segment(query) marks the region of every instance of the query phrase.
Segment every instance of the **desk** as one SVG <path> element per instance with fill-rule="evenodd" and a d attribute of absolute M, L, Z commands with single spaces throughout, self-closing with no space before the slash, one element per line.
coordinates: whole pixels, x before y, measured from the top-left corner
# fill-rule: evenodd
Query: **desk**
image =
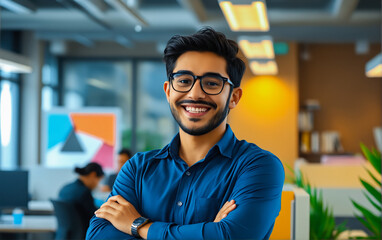
<path fill-rule="evenodd" d="M 51 232 L 55 232 L 57 228 L 57 221 L 55 216 L 54 215 L 48 216 L 43 216 L 27 215 L 23 217 L 23 224 L 21 225 L 14 225 L 13 222 L 13 216 L 11 215 L 3 215 L 2 220 L 6 222 L 0 222 L 0 232 L 11 233 L 32 233 Z"/>

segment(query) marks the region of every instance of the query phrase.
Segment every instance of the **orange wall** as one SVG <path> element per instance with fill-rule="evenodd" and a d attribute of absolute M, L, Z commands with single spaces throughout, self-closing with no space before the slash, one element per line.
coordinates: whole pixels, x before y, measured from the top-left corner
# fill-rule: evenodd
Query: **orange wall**
<path fill-rule="evenodd" d="M 275 76 L 254 76 L 251 72 L 248 65 L 242 81 L 243 95 L 241 100 L 236 108 L 232 110 L 229 116 L 229 122 L 238 139 L 243 139 L 256 144 L 260 147 L 270 151 L 280 158 L 283 162 L 292 166 L 298 155 L 298 133 L 297 124 L 298 102 L 298 70 L 297 47 L 296 43 L 289 43 L 290 49 L 288 54 L 275 57 L 278 65 L 279 73 Z"/>

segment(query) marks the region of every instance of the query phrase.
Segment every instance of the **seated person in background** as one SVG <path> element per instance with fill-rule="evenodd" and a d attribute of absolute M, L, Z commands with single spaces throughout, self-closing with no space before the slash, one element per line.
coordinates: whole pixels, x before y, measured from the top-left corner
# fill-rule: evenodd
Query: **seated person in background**
<path fill-rule="evenodd" d="M 111 192 L 113 186 L 116 178 L 123 165 L 132 157 L 131 151 L 130 150 L 126 148 L 123 148 L 119 151 L 118 156 L 118 168 L 116 173 L 111 174 L 107 177 L 105 179 L 104 184 L 101 189 L 104 192 Z"/>
<path fill-rule="evenodd" d="M 281 162 L 276 156 L 252 143 L 237 139 L 227 122 L 227 116 L 238 104 L 242 94 L 240 83 L 245 67 L 244 62 L 238 58 L 238 44 L 210 28 L 206 28 L 190 36 L 181 36 L 177 35 L 170 39 L 164 52 L 168 79 L 164 84 L 164 90 L 173 116 L 179 125 L 179 132 L 164 149 L 135 154 L 122 168 L 115 182 L 109 199 L 96 212 L 96 217 L 92 218 L 87 234 L 87 240 L 112 239 L 134 239 L 139 238 L 160 240 L 161 239 L 268 239 L 273 229 L 273 225 L 281 207 L 281 196 L 284 179 L 284 170 Z"/>
<path fill-rule="evenodd" d="M 82 222 L 86 228 L 89 226 L 89 221 L 94 214 L 97 209 L 94 203 L 94 200 L 91 191 L 97 187 L 100 181 L 104 175 L 102 168 L 99 164 L 91 162 L 82 168 L 75 167 L 75 172 L 80 175 L 78 179 L 73 182 L 66 185 L 60 190 L 58 198 L 61 200 L 73 203 L 78 211 Z"/>

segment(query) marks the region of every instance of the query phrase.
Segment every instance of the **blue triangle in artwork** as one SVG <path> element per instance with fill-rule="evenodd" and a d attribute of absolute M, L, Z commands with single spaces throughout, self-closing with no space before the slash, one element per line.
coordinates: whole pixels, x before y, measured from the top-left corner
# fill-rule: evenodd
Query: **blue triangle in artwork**
<path fill-rule="evenodd" d="M 47 119 L 48 125 L 47 134 L 48 132 L 48 149 L 50 149 L 60 143 L 64 143 L 71 131 L 73 127 L 70 118 L 68 114 L 53 114 L 53 113 L 48 115 Z"/>
<path fill-rule="evenodd" d="M 80 143 L 76 134 L 75 133 L 74 129 L 73 128 L 60 151 L 62 152 L 84 152 L 84 151 Z"/>

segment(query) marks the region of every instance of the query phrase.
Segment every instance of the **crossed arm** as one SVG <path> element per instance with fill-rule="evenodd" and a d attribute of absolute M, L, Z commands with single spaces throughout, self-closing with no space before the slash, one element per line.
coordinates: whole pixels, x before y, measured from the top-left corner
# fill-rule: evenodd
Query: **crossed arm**
<path fill-rule="evenodd" d="M 193 224 L 180 225 L 173 223 L 156 221 L 141 228 L 139 232 L 141 237 L 149 239 L 186 239 L 191 237 L 197 239 L 267 239 L 272 231 L 274 222 L 280 210 L 281 194 L 284 177 L 284 171 L 279 159 L 268 158 L 258 164 L 249 164 L 242 169 L 246 169 L 240 173 L 230 194 L 230 198 L 236 201 L 227 203 L 222 207 L 213 222 L 205 222 Z M 113 190 L 113 195 L 96 213 L 96 217 L 92 218 L 87 234 L 87 239 L 136 239 L 131 234 L 130 228 L 133 221 L 140 216 L 138 207 L 139 205 L 135 190 L 135 184 L 136 167 L 129 162 L 124 167 L 118 177 Z"/>
<path fill-rule="evenodd" d="M 119 195 L 117 195 L 109 198 L 107 202 L 102 205 L 95 213 L 96 217 L 105 219 L 109 221 L 115 228 L 122 232 L 132 235 L 130 226 L 132 225 L 133 221 L 141 216 L 132 204 Z M 226 202 L 220 210 L 216 216 L 214 222 L 219 222 L 223 219 L 232 211 L 236 208 L 235 200 L 231 200 Z M 138 232 L 143 239 L 147 239 L 148 231 L 152 223 L 149 223 L 139 229 Z"/>

